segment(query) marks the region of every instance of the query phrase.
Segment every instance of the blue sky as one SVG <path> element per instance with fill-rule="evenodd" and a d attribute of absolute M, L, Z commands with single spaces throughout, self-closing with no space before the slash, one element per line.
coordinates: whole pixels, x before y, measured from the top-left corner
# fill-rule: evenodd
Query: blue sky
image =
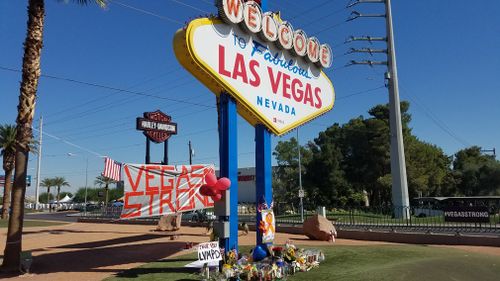
<path fill-rule="evenodd" d="M 86 7 L 50 0 L 46 0 L 46 18 L 42 68 L 42 74 L 168 98 L 212 105 L 212 109 L 155 98 L 146 97 L 59 79 L 41 78 L 38 93 L 36 119 L 43 115 L 45 132 L 60 139 L 44 136 L 43 144 L 42 177 L 64 176 L 71 185 L 71 192 L 84 185 L 86 158 L 89 163 L 89 185 L 102 170 L 104 161 L 95 154 L 107 155 L 121 162 L 139 163 L 144 161 L 144 136 L 135 129 L 135 119 L 145 111 L 163 110 L 178 124 L 179 135 L 171 137 L 169 155 L 171 164 L 184 164 L 188 162 L 188 140 L 192 141 L 195 152 L 194 163 L 218 163 L 217 119 L 214 95 L 182 68 L 173 56 L 172 43 L 174 32 L 190 19 L 217 11 L 210 0 L 113 1 L 105 11 L 93 5 Z M 500 117 L 498 93 L 500 72 L 500 2 L 493 0 L 468 1 L 462 0 L 422 0 L 418 1 L 393 1 L 394 26 L 401 99 L 410 101 L 413 131 L 420 139 L 438 145 L 449 155 L 469 145 L 477 145 L 487 149 L 500 146 L 500 132 L 497 121 Z M 353 35 L 385 36 L 384 20 L 364 18 L 349 22 L 344 22 L 353 9 L 344 9 L 348 0 L 269 1 L 269 10 L 280 10 L 283 18 L 334 47 L 334 70 L 327 72 L 336 89 L 337 101 L 333 110 L 300 128 L 301 144 L 311 141 L 319 132 L 335 122 L 342 123 L 360 115 L 367 116 L 367 110 L 375 105 L 389 102 L 383 78 L 384 67 L 344 66 L 352 59 L 386 60 L 383 55 L 370 56 L 361 54 L 344 55 L 350 47 L 368 47 L 366 43 L 343 44 L 346 37 Z M 26 1 L 0 1 L 0 68 L 20 69 L 26 28 Z M 15 123 L 19 91 L 20 73 L 0 69 L 0 123 Z M 254 130 L 241 117 L 238 122 L 238 141 L 239 167 L 254 166 Z M 356 5 L 355 10 L 365 13 L 383 13 L 383 4 Z M 164 148 L 160 145 L 152 145 L 152 161 L 160 162 Z M 36 157 L 31 156 L 28 174 L 35 175 Z M 273 137 L 273 146 L 280 140 L 286 140 L 295 135 L 295 131 L 282 137 Z M 385 48 L 384 44 L 374 43 L 372 48 Z M 34 194 L 32 186 L 27 193 Z"/>

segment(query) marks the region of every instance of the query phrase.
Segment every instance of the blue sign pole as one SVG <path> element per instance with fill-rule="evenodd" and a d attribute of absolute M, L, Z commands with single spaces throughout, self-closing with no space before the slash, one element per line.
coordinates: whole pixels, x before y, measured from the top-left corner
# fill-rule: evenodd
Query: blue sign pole
<path fill-rule="evenodd" d="M 225 193 L 221 201 L 217 202 L 215 207 L 216 215 L 224 214 L 224 221 L 229 222 L 229 235 L 220 233 L 221 237 L 229 237 L 220 240 L 226 250 L 238 249 L 238 186 L 237 175 L 238 171 L 237 150 L 237 114 L 236 101 L 226 93 L 221 93 L 219 100 L 219 145 L 220 167 L 220 177 L 226 177 L 230 179 L 231 183 L 230 189 Z"/>
<path fill-rule="evenodd" d="M 271 146 L 271 134 L 265 126 L 261 124 L 258 124 L 255 129 L 256 135 L 256 197 L 257 211 L 260 204 L 266 204 L 270 207 L 272 200 L 272 177 Z M 257 245 L 262 244 L 262 234 L 258 226 L 262 218 L 260 212 L 257 212 L 256 220 L 257 226 Z"/>
<path fill-rule="evenodd" d="M 256 206 L 258 210 L 260 204 L 266 203 L 269 207 L 272 202 L 272 170 L 271 153 L 272 155 L 271 146 L 271 134 L 265 126 L 261 124 L 257 124 L 255 128 L 256 154 Z M 256 245 L 262 245 L 262 234 L 259 228 L 259 224 L 262 218 L 261 213 L 257 211 L 256 220 Z M 267 11 L 268 0 L 261 0 L 261 7 L 263 11 Z"/>

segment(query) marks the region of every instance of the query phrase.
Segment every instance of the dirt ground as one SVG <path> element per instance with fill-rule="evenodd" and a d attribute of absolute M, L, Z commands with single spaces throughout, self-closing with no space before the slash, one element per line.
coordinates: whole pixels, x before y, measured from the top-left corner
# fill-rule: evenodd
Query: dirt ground
<path fill-rule="evenodd" d="M 184 250 L 185 242 L 205 242 L 210 239 L 205 233 L 206 229 L 199 227 L 182 227 L 175 238 L 171 233 L 153 231 L 156 226 L 107 224 L 72 223 L 60 226 L 26 228 L 23 237 L 23 251 L 32 251 L 33 261 L 30 274 L 26 274 L 18 277 L 9 277 L 0 275 L 1 280 L 45 280 L 49 281 L 68 280 L 99 280 L 115 274 L 123 270 L 160 259 L 184 254 L 194 249 Z M 327 242 L 313 241 L 302 235 L 286 234 L 277 233 L 276 244 L 284 244 L 287 239 L 291 239 L 295 244 L 320 245 L 333 245 Z M 468 251 L 490 254 L 500 256 L 500 248 L 486 247 L 456 246 L 458 248 Z M 334 245 L 366 245 L 391 244 L 384 242 L 362 241 L 342 239 L 338 239 Z M 253 245 L 255 241 L 255 232 L 239 238 L 239 245 Z M 3 254 L 6 236 L 6 229 L 1 229 L 0 234 L 0 250 Z"/>

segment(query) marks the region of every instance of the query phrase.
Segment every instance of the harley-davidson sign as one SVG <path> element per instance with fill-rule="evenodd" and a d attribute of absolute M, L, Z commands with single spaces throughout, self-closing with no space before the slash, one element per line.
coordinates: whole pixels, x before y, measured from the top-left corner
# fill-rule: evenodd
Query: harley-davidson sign
<path fill-rule="evenodd" d="M 152 141 L 156 143 L 160 143 L 164 142 L 172 135 L 177 134 L 177 124 L 171 122 L 171 117 L 158 110 L 154 112 L 144 112 L 144 118 L 138 117 L 136 120 L 136 130 L 142 130 L 145 136 Z"/>
<path fill-rule="evenodd" d="M 274 13 L 262 13 L 258 4 L 253 1 L 243 2 L 239 0 L 218 0 L 219 18 L 202 18 L 191 21 L 186 28 L 178 31 L 174 38 L 174 51 L 181 64 L 218 96 L 222 92 L 227 92 L 238 101 L 238 113 L 253 125 L 261 123 L 278 136 L 317 117 L 332 109 L 335 95 L 332 83 L 321 69 L 330 67 L 332 60 L 331 48 L 326 44 L 321 44 L 316 37 L 307 37 L 305 32 L 299 29 L 294 31 L 290 23 L 282 21 Z"/>

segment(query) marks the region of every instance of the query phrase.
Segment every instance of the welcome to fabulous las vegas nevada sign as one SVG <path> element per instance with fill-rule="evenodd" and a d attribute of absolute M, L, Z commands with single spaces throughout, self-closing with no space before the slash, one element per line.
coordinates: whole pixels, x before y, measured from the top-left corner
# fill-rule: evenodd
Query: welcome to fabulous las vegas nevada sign
<path fill-rule="evenodd" d="M 216 4 L 219 12 L 219 18 L 202 18 L 193 20 L 183 29 L 178 31 L 174 38 L 174 51 L 179 62 L 214 93 L 218 95 L 222 92 L 226 92 L 236 99 L 239 114 L 254 126 L 260 122 L 276 135 L 281 135 L 307 122 L 332 109 L 335 97 L 333 85 L 322 69 L 331 67 L 333 55 L 329 44 L 321 44 L 316 37 L 308 37 L 302 29 L 294 30 L 290 22 L 282 21 L 276 13 L 269 12 L 263 13 L 259 5 L 254 1 L 228 0 L 218 0 Z"/>

